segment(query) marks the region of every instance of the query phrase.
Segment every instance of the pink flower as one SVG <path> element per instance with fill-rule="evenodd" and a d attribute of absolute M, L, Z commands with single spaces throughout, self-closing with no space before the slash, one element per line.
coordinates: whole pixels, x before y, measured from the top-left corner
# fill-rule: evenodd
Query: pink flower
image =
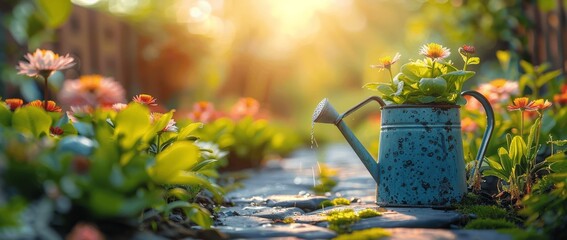
<path fill-rule="evenodd" d="M 24 57 L 29 62 L 20 61 L 17 67 L 18 73 L 32 77 L 35 77 L 41 75 L 45 76 L 49 76 L 53 71 L 56 71 L 70 68 L 70 67 L 74 66 L 74 59 L 68 55 L 62 56 L 56 54 L 49 50 L 44 50 L 38 49 L 33 53 L 27 53 Z"/>
<path fill-rule="evenodd" d="M 68 117 L 71 121 L 72 122 L 77 122 L 78 120 L 78 118 L 82 118 L 90 115 L 94 112 L 94 108 L 88 105 L 84 105 L 82 106 L 71 106 L 69 111 L 66 112 Z"/>
<path fill-rule="evenodd" d="M 129 105 L 122 103 L 116 103 L 112 105 L 112 109 L 117 112 L 119 112 L 127 107 Z"/>
<path fill-rule="evenodd" d="M 201 101 L 196 103 L 193 105 L 193 111 L 188 114 L 188 117 L 193 121 L 199 122 L 206 123 L 213 121 L 218 117 L 218 113 L 215 110 L 214 105 L 210 102 L 205 101 Z"/>
<path fill-rule="evenodd" d="M 496 79 L 488 83 L 481 84 L 477 90 L 480 93 L 487 98 L 490 103 L 495 109 L 499 109 L 501 104 L 509 101 L 512 95 L 518 94 L 519 90 L 518 83 L 514 81 L 510 81 L 503 79 Z M 481 104 L 477 101 L 468 101 L 466 108 L 468 110 L 481 110 L 482 108 Z"/>
<path fill-rule="evenodd" d="M 231 111 L 231 116 L 236 119 L 240 119 L 247 116 L 255 117 L 259 112 L 260 106 L 259 102 L 256 99 L 248 97 L 246 98 L 240 98 L 238 102 L 234 105 Z"/>
<path fill-rule="evenodd" d="M 468 117 L 461 119 L 461 130 L 464 132 L 474 132 L 478 129 L 478 125 L 475 121 Z"/>
<path fill-rule="evenodd" d="M 69 106 L 82 106 L 87 105 L 93 107 L 101 106 L 108 107 L 116 103 L 122 103 L 126 101 L 125 96 L 125 91 L 122 85 L 110 78 L 106 78 L 99 75 L 83 75 L 78 79 L 65 81 L 59 95 L 59 99 L 62 104 Z"/>
<path fill-rule="evenodd" d="M 97 227 L 91 224 L 83 223 L 79 223 L 74 226 L 74 227 L 69 235 L 67 235 L 66 240 L 104 240 L 105 238 L 104 236 Z"/>

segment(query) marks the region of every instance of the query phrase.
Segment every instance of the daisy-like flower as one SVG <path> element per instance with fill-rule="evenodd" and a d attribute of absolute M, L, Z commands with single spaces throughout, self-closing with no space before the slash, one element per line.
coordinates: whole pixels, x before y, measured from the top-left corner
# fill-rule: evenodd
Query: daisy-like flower
<path fill-rule="evenodd" d="M 430 43 L 422 46 L 419 52 L 419 54 L 423 55 L 435 61 L 436 60 L 440 60 L 446 58 L 450 55 L 450 50 L 447 48 L 442 46 L 442 45 L 435 43 Z"/>
<path fill-rule="evenodd" d="M 189 119 L 193 120 L 191 121 L 206 123 L 213 121 L 218 117 L 218 113 L 215 110 L 214 105 L 210 102 L 205 101 L 201 101 L 196 103 L 193 105 L 193 111 L 188 114 Z"/>
<path fill-rule="evenodd" d="M 372 65 L 370 66 L 373 68 L 377 68 L 380 70 L 386 69 L 390 69 L 392 65 L 398 61 L 400 59 L 401 55 L 398 53 L 397 53 L 392 57 L 388 56 L 380 58 L 378 61 L 378 64 Z"/>
<path fill-rule="evenodd" d="M 528 98 L 526 97 L 519 97 L 521 98 L 516 98 L 514 99 L 512 104 L 507 107 L 509 111 L 515 111 L 517 110 L 522 111 L 530 109 L 532 103 L 530 103 Z"/>
<path fill-rule="evenodd" d="M 260 107 L 260 106 L 259 102 L 255 99 L 253 98 L 248 97 L 244 98 L 240 98 L 238 102 L 233 106 L 231 112 L 231 116 L 236 119 L 240 119 L 246 116 L 250 116 L 253 117 L 257 115 L 259 111 Z"/>
<path fill-rule="evenodd" d="M 135 102 L 149 106 L 157 106 L 157 102 L 156 104 L 157 99 L 152 96 L 148 94 L 140 94 L 133 97 L 133 101 Z"/>
<path fill-rule="evenodd" d="M 42 76 L 42 77 L 46 78 L 55 71 L 67 69 L 75 65 L 73 58 L 68 55 L 62 56 L 56 54 L 49 50 L 38 49 L 33 53 L 27 53 L 24 57 L 29 62 L 20 61 L 17 67 L 18 73 L 32 77 Z"/>
<path fill-rule="evenodd" d="M 107 78 L 99 75 L 84 75 L 78 79 L 65 81 L 58 97 L 63 106 L 82 106 L 87 105 L 93 107 L 101 106 L 104 107 L 109 107 L 116 103 L 122 103 L 126 101 L 125 96 L 125 91 L 121 84 L 115 81 L 111 78 Z"/>
<path fill-rule="evenodd" d="M 475 47 L 473 46 L 468 45 L 464 45 L 458 50 L 459 52 L 459 53 L 465 56 L 469 57 L 475 54 Z"/>
<path fill-rule="evenodd" d="M 548 108 L 553 104 L 547 100 L 542 99 L 538 99 L 533 101 L 532 101 L 526 109 L 528 111 L 540 111 L 544 110 Z"/>
<path fill-rule="evenodd" d="M 30 106 L 34 106 L 44 108 L 46 111 L 51 112 L 61 112 L 62 110 L 55 102 L 50 100 L 48 101 L 46 101 L 46 105 L 44 105 L 44 101 L 39 100 L 35 100 L 27 104 Z"/>
<path fill-rule="evenodd" d="M 5 102 L 10 108 L 11 111 L 13 111 L 22 106 L 23 104 L 23 100 L 18 98 L 8 98 L 10 99 L 6 99 Z"/>
<path fill-rule="evenodd" d="M 174 119 L 170 119 L 166 127 L 165 127 L 160 131 L 163 132 L 177 132 L 178 130 L 178 128 Z M 163 115 L 163 114 L 155 112 L 152 112 L 150 115 L 150 120 L 152 124 L 159 120 Z"/>

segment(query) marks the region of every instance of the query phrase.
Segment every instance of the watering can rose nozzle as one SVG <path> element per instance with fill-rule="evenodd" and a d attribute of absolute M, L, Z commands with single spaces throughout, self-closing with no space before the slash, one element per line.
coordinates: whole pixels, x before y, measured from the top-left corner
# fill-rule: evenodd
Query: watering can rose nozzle
<path fill-rule="evenodd" d="M 335 124 L 339 122 L 341 118 L 339 114 L 329 102 L 327 98 L 325 98 L 318 104 L 313 114 L 312 122 L 323 123 L 330 123 Z"/>

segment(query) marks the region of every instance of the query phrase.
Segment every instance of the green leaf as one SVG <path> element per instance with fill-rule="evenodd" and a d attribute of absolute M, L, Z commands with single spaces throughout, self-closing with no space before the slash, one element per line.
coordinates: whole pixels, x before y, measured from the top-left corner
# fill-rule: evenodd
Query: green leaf
<path fill-rule="evenodd" d="M 22 132 L 31 134 L 36 137 L 39 137 L 43 135 L 48 135 L 50 132 L 50 127 L 52 122 L 52 118 L 41 108 L 33 106 L 27 106 L 16 109 L 14 113 L 12 119 L 12 124 L 13 128 L 17 130 Z"/>
<path fill-rule="evenodd" d="M 0 103 L 0 125 L 2 125 L 8 127 L 11 125 L 12 117 L 13 114 L 9 108 L 3 104 Z"/>
<path fill-rule="evenodd" d="M 41 16 L 48 27 L 55 28 L 59 26 L 65 22 L 68 18 L 70 14 L 72 9 L 72 3 L 68 0 L 35 0 L 36 3 Z"/>
<path fill-rule="evenodd" d="M 538 146 L 533 146 L 533 144 L 539 136 L 535 136 L 537 128 L 538 128 L 540 122 L 540 118 L 537 118 L 534 124 L 530 127 L 530 131 L 528 137 L 528 141 L 526 151 L 526 157 L 530 159 L 532 159 L 532 148 L 535 148 L 534 153 L 534 155 L 537 154 L 537 150 Z"/>
<path fill-rule="evenodd" d="M 208 159 L 210 160 L 205 160 L 200 162 L 194 166 L 189 170 L 194 171 L 196 172 L 203 168 L 209 166 L 207 165 L 213 164 L 219 161 L 214 159 Z"/>
<path fill-rule="evenodd" d="M 422 78 L 419 82 L 419 87 L 421 91 L 427 95 L 438 96 L 443 94 L 447 88 L 447 82 L 444 78 L 440 77 L 436 77 L 438 78 Z"/>
<path fill-rule="evenodd" d="M 527 147 L 526 144 L 522 138 L 522 137 L 518 136 L 514 136 L 512 139 L 510 146 L 509 156 L 512 161 L 514 165 L 522 165 L 523 163 L 522 159 L 523 160 L 526 156 Z"/>
<path fill-rule="evenodd" d="M 431 71 L 430 66 L 421 62 L 410 62 L 403 65 L 402 65 L 401 70 L 400 68 L 401 73 L 406 77 L 399 80 L 407 80 L 409 84 L 410 83 L 415 83 L 419 82 L 422 78 L 427 78 L 431 77 Z"/>
<path fill-rule="evenodd" d="M 430 103 L 434 102 L 437 98 L 432 96 L 420 96 L 416 97 L 416 99 L 418 102 L 426 104 L 426 103 Z"/>
<path fill-rule="evenodd" d="M 505 148 L 502 147 L 498 149 L 498 154 L 500 162 L 501 167 L 505 174 L 505 175 L 509 177 L 511 174 L 513 166 L 514 166 L 508 152 Z"/>
<path fill-rule="evenodd" d="M 131 103 L 124 109 L 117 114 L 115 122 L 115 134 L 118 138 L 123 149 L 131 149 L 148 131 L 151 128 L 148 108 L 140 104 L 135 103 Z"/>
<path fill-rule="evenodd" d="M 535 84 L 537 88 L 539 88 L 543 86 L 549 82 L 550 81 L 555 79 L 562 74 L 560 70 L 556 70 L 554 71 L 548 72 L 538 77 Z"/>
<path fill-rule="evenodd" d="M 362 88 L 369 89 L 367 90 L 377 91 L 378 87 L 379 86 L 384 84 L 382 83 L 369 83 L 365 84 Z"/>
<path fill-rule="evenodd" d="M 162 152 L 156 155 L 156 161 L 154 166 L 148 168 L 148 172 L 154 182 L 165 184 L 190 184 L 186 183 L 177 182 L 177 177 L 183 173 L 183 171 L 187 170 L 194 166 L 198 161 L 200 155 L 199 148 L 190 142 L 183 141 L 181 142 L 176 142 Z"/>
<path fill-rule="evenodd" d="M 192 123 L 180 129 L 179 134 L 177 137 L 178 140 L 184 140 L 190 137 L 190 134 L 194 132 L 194 131 L 203 127 L 203 124 L 199 122 L 195 122 L 197 123 Z"/>
<path fill-rule="evenodd" d="M 204 208 L 203 208 L 197 204 L 193 203 L 191 208 L 188 214 L 189 219 L 198 225 L 206 229 L 209 229 L 213 223 L 212 219 L 209 212 Z"/>
<path fill-rule="evenodd" d="M 473 65 L 480 64 L 480 58 L 478 57 L 470 57 L 469 59 L 468 57 L 468 61 L 467 64 L 469 65 Z"/>

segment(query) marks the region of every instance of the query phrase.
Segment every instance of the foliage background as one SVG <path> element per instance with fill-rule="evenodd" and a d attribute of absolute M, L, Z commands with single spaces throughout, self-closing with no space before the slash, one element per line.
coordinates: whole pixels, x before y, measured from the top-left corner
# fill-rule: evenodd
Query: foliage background
<path fill-rule="evenodd" d="M 32 96 L 37 90 L 33 83 L 15 74 L 13 67 L 26 50 L 42 46 L 58 47 L 57 42 L 61 40 L 57 28 L 64 24 L 69 24 L 67 17 L 79 6 L 94 10 L 103 17 L 110 17 L 126 24 L 136 37 L 130 44 L 138 47 L 129 53 L 136 61 L 129 79 L 117 79 L 126 84 L 130 94 L 142 92 L 150 93 L 181 113 L 198 100 L 210 100 L 221 106 L 225 106 L 244 96 L 255 97 L 270 112 L 273 119 L 292 126 L 305 136 L 305 143 L 309 141 L 311 112 L 321 98 L 328 97 L 340 112 L 374 93 L 360 88 L 364 83 L 388 80 L 388 74 L 369 68 L 379 57 L 400 52 L 404 61 L 418 58 L 417 49 L 423 44 L 434 41 L 453 49 L 453 58 L 457 56 L 456 49 L 463 44 L 475 45 L 482 60 L 481 67 L 474 69 L 478 73 L 464 88 L 471 88 L 476 83 L 485 82 L 498 77 L 513 77 L 502 72 L 495 59 L 495 50 L 512 50 L 516 55 L 537 65 L 547 58 L 558 68 L 563 67 L 550 55 L 540 54 L 555 50 L 538 47 L 550 39 L 534 39 L 533 33 L 542 33 L 540 19 L 547 19 L 561 29 L 565 28 L 565 1 L 543 0 L 534 1 L 490 0 L 473 1 L 457 0 L 404 0 L 396 1 L 314 0 L 310 1 L 196 0 L 172 0 L 167 2 L 152 0 L 53 0 L 8 0 L 1 8 L 2 28 L 0 63 L 2 69 L 0 89 L 4 97 Z M 349 120 L 355 128 L 366 128 L 373 123 L 365 117 L 377 110 L 370 107 L 354 115 Z M 318 125 L 317 138 L 320 142 L 338 137 L 338 132 Z M 520 68 L 513 65 L 509 72 Z M 560 53 L 565 49 L 554 49 Z M 362 135 L 370 131 L 359 131 Z"/>

